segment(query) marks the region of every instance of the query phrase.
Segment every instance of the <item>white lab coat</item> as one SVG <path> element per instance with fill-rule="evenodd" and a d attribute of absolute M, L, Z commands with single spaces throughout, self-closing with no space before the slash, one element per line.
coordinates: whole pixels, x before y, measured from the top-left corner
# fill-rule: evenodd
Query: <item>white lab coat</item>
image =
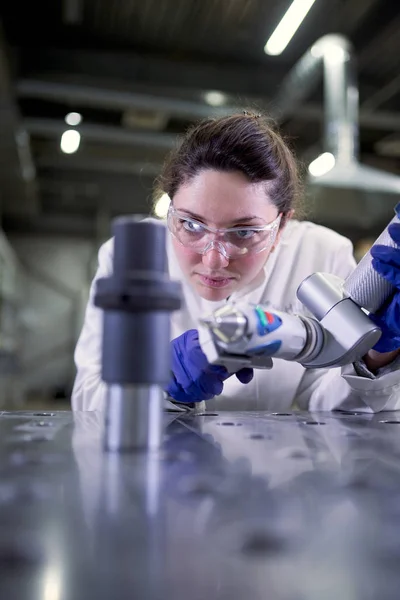
<path fill-rule="evenodd" d="M 256 370 L 253 381 L 246 385 L 239 382 L 234 375 L 225 381 L 223 394 L 206 403 L 209 410 L 261 410 L 284 411 L 296 406 L 302 409 L 315 410 L 327 410 L 340 409 L 372 412 L 400 409 L 400 378 L 399 361 L 380 370 L 376 376 L 358 375 L 353 365 L 331 369 L 306 369 L 298 363 L 275 359 L 273 370 Z M 298 285 L 309 275 L 316 271 L 329 272 L 345 279 L 355 267 L 351 242 L 333 231 L 312 223 L 292 220 L 288 224 L 276 249 L 270 256 L 264 268 L 262 282 L 233 293 L 230 300 L 240 299 L 253 303 L 262 303 L 275 310 L 308 314 L 295 295 Z M 93 305 L 94 284 L 92 284 L 83 327 L 75 352 L 77 373 L 72 396 L 72 407 L 76 410 L 103 410 L 105 403 L 105 386 L 100 377 L 101 359 L 102 312 Z M 167 251 L 170 277 L 182 281 L 184 302 L 180 310 L 171 315 L 171 334 L 173 338 L 192 328 L 197 328 L 198 315 L 208 313 L 224 302 L 211 302 L 200 298 L 182 274 L 167 231 Z M 98 269 L 95 278 L 109 276 L 112 271 L 113 240 L 109 240 L 100 248 Z"/>

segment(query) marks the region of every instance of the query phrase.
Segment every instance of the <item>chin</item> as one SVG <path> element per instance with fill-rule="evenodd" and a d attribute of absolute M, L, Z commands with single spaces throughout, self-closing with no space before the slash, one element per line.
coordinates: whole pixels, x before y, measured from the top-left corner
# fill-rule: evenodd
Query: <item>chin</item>
<path fill-rule="evenodd" d="M 227 299 L 232 292 L 232 290 L 230 286 L 226 288 L 220 289 L 214 289 L 206 287 L 207 286 L 197 285 L 196 287 L 199 294 L 203 299 L 210 301 L 216 301 L 214 302 L 221 301 Z"/>

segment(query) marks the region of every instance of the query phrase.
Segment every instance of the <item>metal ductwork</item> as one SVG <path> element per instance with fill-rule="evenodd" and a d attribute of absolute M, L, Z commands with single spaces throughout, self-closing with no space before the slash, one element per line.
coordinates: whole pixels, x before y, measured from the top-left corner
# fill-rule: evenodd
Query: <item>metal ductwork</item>
<path fill-rule="evenodd" d="M 281 120 L 291 114 L 315 87 L 322 72 L 324 87 L 324 117 L 323 152 L 331 153 L 334 158 L 334 166 L 322 176 L 309 176 L 307 216 L 322 223 L 339 228 L 344 225 L 365 229 L 378 227 L 392 216 L 393 208 L 397 201 L 396 194 L 400 194 L 400 177 L 359 163 L 359 123 L 358 108 L 359 104 L 355 60 L 351 44 L 347 39 L 339 35 L 328 35 L 321 38 L 308 50 L 285 78 L 274 104 L 279 110 L 278 118 Z"/>

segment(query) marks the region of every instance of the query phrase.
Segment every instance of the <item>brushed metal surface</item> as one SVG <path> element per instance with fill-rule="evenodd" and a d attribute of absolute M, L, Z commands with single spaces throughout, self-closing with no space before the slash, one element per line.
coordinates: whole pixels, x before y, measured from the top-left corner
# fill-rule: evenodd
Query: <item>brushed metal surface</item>
<path fill-rule="evenodd" d="M 51 414 L 1 412 L 0 417 L 0 597 L 35 600 L 132 599 L 238 599 L 277 600 L 398 599 L 400 586 L 400 413 L 360 414 L 257 413 L 165 414 L 166 432 L 161 450 L 147 455 L 104 453 L 102 446 L 103 414 L 58 412 Z"/>

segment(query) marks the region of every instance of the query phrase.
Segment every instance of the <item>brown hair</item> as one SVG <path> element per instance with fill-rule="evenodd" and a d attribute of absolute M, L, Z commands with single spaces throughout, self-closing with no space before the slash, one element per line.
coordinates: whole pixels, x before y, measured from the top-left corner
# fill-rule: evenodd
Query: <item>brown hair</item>
<path fill-rule="evenodd" d="M 274 129 L 265 117 L 245 112 L 218 118 L 207 118 L 190 128 L 183 137 L 177 147 L 168 155 L 157 183 L 157 192 L 166 193 L 172 200 L 180 186 L 194 178 L 201 170 L 210 169 L 227 172 L 240 171 L 253 183 L 265 182 L 265 186 L 269 199 L 283 216 L 282 225 L 286 220 L 289 212 L 295 208 L 301 193 L 301 185 L 296 161 L 290 149 L 279 133 Z"/>

